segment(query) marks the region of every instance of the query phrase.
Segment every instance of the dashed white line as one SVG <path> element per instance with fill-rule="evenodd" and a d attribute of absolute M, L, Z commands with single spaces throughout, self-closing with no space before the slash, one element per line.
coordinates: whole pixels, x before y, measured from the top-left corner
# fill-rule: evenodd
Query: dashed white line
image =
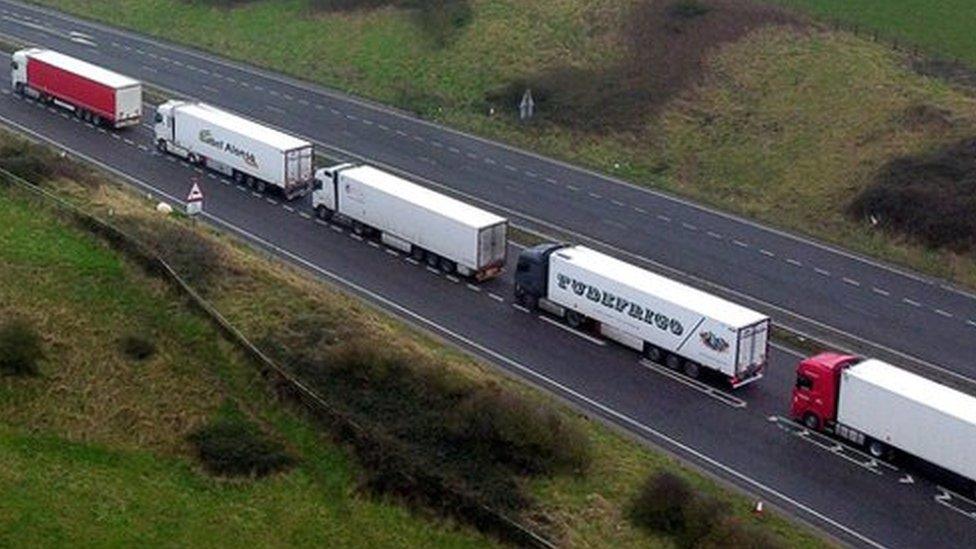
<path fill-rule="evenodd" d="M 592 192 L 588 192 L 587 194 L 591 197 L 595 199 L 600 199 L 603 197 L 600 194 Z"/>
<path fill-rule="evenodd" d="M 771 251 L 764 249 L 760 249 L 759 252 L 764 255 L 768 257 L 775 257 L 775 253 Z"/>
<path fill-rule="evenodd" d="M 828 271 L 820 268 L 815 268 L 814 271 L 818 274 L 829 277 L 832 274 Z"/>
<path fill-rule="evenodd" d="M 405 257 L 404 260 L 409 263 L 416 266 L 417 265 L 419 265 L 419 262 L 416 260 L 410 257 Z"/>
<path fill-rule="evenodd" d="M 372 121 L 364 118 L 360 121 L 365 125 L 366 125 L 370 126 L 374 124 Z"/>
<path fill-rule="evenodd" d="M 671 218 L 665 215 L 661 215 L 659 214 L 655 217 L 659 220 L 666 223 L 670 223 L 672 220 Z"/>
<path fill-rule="evenodd" d="M 315 219 L 315 222 L 320 225 L 324 226 L 328 226 L 329 224 L 325 221 L 321 219 Z"/>
<path fill-rule="evenodd" d="M 512 307 L 524 313 L 531 313 L 531 311 L 525 307 L 516 303 L 512 303 Z"/>
<path fill-rule="evenodd" d="M 902 301 L 903 302 L 909 305 L 916 307 L 921 307 L 921 303 L 917 301 L 907 298 L 903 298 Z"/>
<path fill-rule="evenodd" d="M 284 110 L 275 106 L 271 105 L 266 105 L 266 108 L 271 111 L 274 112 L 281 114 L 284 114 L 285 112 Z"/>
<path fill-rule="evenodd" d="M 856 287 L 860 287 L 861 283 L 858 281 L 847 277 L 843 277 L 842 280 L 845 283 Z"/>
<path fill-rule="evenodd" d="M 499 302 L 504 302 L 504 298 L 494 293 L 489 292 L 488 295 L 491 298 Z"/>
<path fill-rule="evenodd" d="M 483 160 L 485 163 L 493 165 L 497 163 L 496 161 L 490 158 L 484 158 Z"/>
<path fill-rule="evenodd" d="M 516 167 L 508 164 L 506 164 L 505 167 L 505 169 L 510 171 L 513 172 L 517 172 L 518 170 Z"/>
<path fill-rule="evenodd" d="M 477 292 L 481 292 L 482 290 L 481 288 L 473 284 L 469 283 L 466 284 L 466 285 L 468 289 Z"/>
<path fill-rule="evenodd" d="M 633 209 L 639 213 L 644 214 L 648 213 L 647 212 L 646 210 L 640 207 L 636 206 L 634 206 Z"/>
<path fill-rule="evenodd" d="M 378 249 L 380 248 L 380 246 L 377 242 L 370 240 L 371 241 L 367 241 L 367 244 L 372 247 Z"/>
<path fill-rule="evenodd" d="M 566 186 L 568 190 L 569 190 L 572 192 L 576 192 L 580 190 L 580 188 L 573 185 L 567 184 Z"/>
<path fill-rule="evenodd" d="M 382 130 L 385 131 L 389 131 L 390 128 L 387 126 L 383 124 L 377 124 L 377 127 Z"/>
<path fill-rule="evenodd" d="M 458 148 L 451 146 L 452 147 L 448 147 L 449 152 L 456 154 L 460 154 L 460 150 Z"/>
<path fill-rule="evenodd" d="M 724 237 L 722 234 L 714 232 L 715 231 L 707 231 L 707 235 L 715 239 L 724 239 Z"/>
<path fill-rule="evenodd" d="M 398 252 L 394 250 L 389 248 L 385 248 L 384 251 L 388 254 L 395 257 L 399 257 L 399 253 Z"/>
<path fill-rule="evenodd" d="M 278 205 L 278 202 L 275 200 L 269 197 L 266 197 L 265 200 L 270 204 L 274 205 Z"/>
<path fill-rule="evenodd" d="M 442 273 L 441 272 L 435 268 L 428 265 L 428 266 L 425 267 L 426 270 L 431 273 L 438 276 Z"/>
<path fill-rule="evenodd" d="M 887 291 L 883 289 L 877 287 L 873 287 L 872 290 L 875 293 L 886 297 L 890 296 L 890 292 Z"/>
<path fill-rule="evenodd" d="M 789 259 L 786 259 L 786 262 L 797 267 L 802 267 L 802 263 L 799 261 L 791 258 L 787 258 Z"/>
<path fill-rule="evenodd" d="M 398 136 L 405 137 L 408 135 L 407 133 L 401 130 L 395 130 L 395 132 Z"/>
<path fill-rule="evenodd" d="M 537 178 L 538 176 L 539 175 L 534 172 L 526 170 L 524 173 L 527 177 L 533 178 Z"/>
<path fill-rule="evenodd" d="M 459 283 L 460 281 L 460 279 L 455 276 L 451 275 L 447 275 L 444 277 L 453 283 Z"/>
<path fill-rule="evenodd" d="M 438 141 L 431 141 L 431 145 L 435 147 L 436 148 L 443 148 L 443 144 Z"/>
<path fill-rule="evenodd" d="M 546 177 L 545 180 L 547 182 L 553 184 L 558 184 L 558 181 L 555 179 L 550 177 Z"/>
<path fill-rule="evenodd" d="M 335 225 L 331 225 L 331 223 L 329 226 L 331 230 L 341 234 L 345 231 L 340 227 Z"/>
<path fill-rule="evenodd" d="M 346 114 L 345 117 L 349 120 L 358 120 L 358 118 L 356 116 L 348 114 Z"/>
<path fill-rule="evenodd" d="M 247 189 L 244 187 L 240 185 L 236 185 L 236 187 L 239 191 L 243 192 L 247 192 Z"/>
<path fill-rule="evenodd" d="M 948 312 L 941 309 L 934 309 L 935 313 L 946 318 L 954 318 L 953 314 Z"/>
<path fill-rule="evenodd" d="M 296 212 L 295 211 L 295 210 L 292 206 L 286 205 L 285 206 L 284 204 L 283 209 L 292 213 Z"/>
<path fill-rule="evenodd" d="M 352 238 L 360 242 L 364 240 L 363 237 L 353 232 L 350 232 L 349 235 Z"/>
<path fill-rule="evenodd" d="M 262 196 L 260 193 L 253 191 L 252 190 L 251 194 L 253 197 L 258 198 L 262 198 Z"/>
<path fill-rule="evenodd" d="M 625 205 L 624 203 L 618 200 L 612 199 L 611 198 L 611 203 L 619 207 L 624 207 Z"/>
<path fill-rule="evenodd" d="M 744 248 L 748 248 L 749 246 L 747 243 L 737 239 L 733 239 L 732 241 L 734 245 Z"/>
<path fill-rule="evenodd" d="M 686 222 L 682 222 L 682 227 L 688 230 L 694 231 L 698 231 L 698 227 L 692 224 Z"/>
<path fill-rule="evenodd" d="M 966 324 L 967 324 L 972 327 L 976 327 L 976 320 L 968 319 L 967 318 Z"/>

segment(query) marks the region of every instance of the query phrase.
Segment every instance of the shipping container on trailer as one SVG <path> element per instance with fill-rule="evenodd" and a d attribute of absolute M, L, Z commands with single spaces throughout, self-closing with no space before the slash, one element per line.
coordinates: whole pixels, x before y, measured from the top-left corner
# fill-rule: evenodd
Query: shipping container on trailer
<path fill-rule="evenodd" d="M 522 304 L 533 309 L 537 307 L 564 318 L 571 327 L 591 326 L 605 336 L 641 352 L 649 359 L 685 373 L 691 377 L 699 377 L 702 367 L 718 372 L 727 378 L 732 387 L 739 387 L 761 378 L 767 362 L 770 321 L 767 316 L 588 248 L 555 244 L 543 244 L 521 252 L 515 278 L 515 298 Z"/>
<path fill-rule="evenodd" d="M 154 122 L 156 145 L 158 149 L 185 158 L 192 163 L 202 165 L 225 174 L 239 183 L 248 185 L 257 192 L 265 192 L 270 187 L 279 189 L 285 197 L 290 199 L 303 195 L 310 189 L 313 178 L 314 150 L 310 142 L 206 104 L 173 100 L 159 105 Z"/>
<path fill-rule="evenodd" d="M 893 449 L 920 458 L 941 468 L 976 482 L 976 397 L 878 360 L 833 353 L 823 353 L 799 362 L 790 415 L 811 429 L 826 431 L 864 447 L 876 458 L 887 457 Z"/>
<path fill-rule="evenodd" d="M 12 86 L 16 92 L 33 96 L 44 102 L 55 104 L 75 112 L 77 116 L 97 125 L 106 125 L 116 128 L 138 125 L 142 114 L 142 82 L 92 64 L 54 51 L 37 48 L 18 50 L 11 56 Z"/>
<path fill-rule="evenodd" d="M 352 223 L 354 230 L 361 233 L 375 231 L 383 242 L 446 272 L 482 280 L 497 276 L 503 271 L 507 252 L 507 220 L 503 218 L 371 166 L 350 163 L 317 170 L 313 204 L 319 217 L 328 219 L 337 213 Z"/>

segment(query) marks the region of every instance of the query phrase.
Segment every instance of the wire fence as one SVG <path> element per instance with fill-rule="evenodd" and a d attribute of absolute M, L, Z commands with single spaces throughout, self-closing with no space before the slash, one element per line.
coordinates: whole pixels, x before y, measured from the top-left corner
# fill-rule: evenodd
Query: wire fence
<path fill-rule="evenodd" d="M 317 419 L 327 421 L 339 437 L 368 456 L 388 457 L 397 454 L 398 443 L 393 437 L 372 431 L 360 424 L 326 400 L 260 349 L 185 280 L 170 264 L 144 243 L 116 226 L 88 212 L 60 197 L 0 167 L 0 179 L 14 187 L 24 190 L 70 216 L 78 223 L 136 261 L 151 274 L 159 276 L 167 281 L 181 293 L 225 335 L 259 365 L 262 377 L 271 384 L 279 396 L 300 404 L 306 412 Z M 542 535 L 503 512 L 486 505 L 460 487 L 451 485 L 435 472 L 411 469 L 405 460 L 398 460 L 404 467 L 397 473 L 406 485 L 422 485 L 428 498 L 437 500 L 439 506 L 508 542 L 522 546 L 546 549 L 555 549 L 557 545 Z"/>

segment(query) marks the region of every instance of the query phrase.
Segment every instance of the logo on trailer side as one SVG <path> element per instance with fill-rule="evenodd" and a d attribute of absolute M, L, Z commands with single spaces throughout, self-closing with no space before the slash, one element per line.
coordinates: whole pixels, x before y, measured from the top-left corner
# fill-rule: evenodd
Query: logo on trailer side
<path fill-rule="evenodd" d="M 198 136 L 199 140 L 205 144 L 224 151 L 233 155 L 242 158 L 248 165 L 259 168 L 254 154 L 233 144 L 225 142 L 215 138 L 210 130 L 201 130 Z"/>
<path fill-rule="evenodd" d="M 623 297 L 560 273 L 556 273 L 556 280 L 557 286 L 564 291 L 570 291 L 576 295 L 588 299 L 622 315 L 626 315 L 634 319 L 656 327 L 660 330 L 670 332 L 676 336 L 682 335 L 685 329 L 679 320 L 653 310 L 652 308 L 633 303 Z"/>

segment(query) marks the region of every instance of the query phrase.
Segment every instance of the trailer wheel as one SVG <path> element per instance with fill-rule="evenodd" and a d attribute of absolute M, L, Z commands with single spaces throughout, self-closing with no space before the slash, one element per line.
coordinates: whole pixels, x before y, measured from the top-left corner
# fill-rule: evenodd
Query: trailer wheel
<path fill-rule="evenodd" d="M 266 192 L 267 188 L 267 186 L 266 182 L 260 179 L 255 179 L 255 185 L 257 192 L 262 193 L 262 194 Z"/>
<path fill-rule="evenodd" d="M 693 361 L 688 360 L 684 361 L 683 370 L 686 376 L 693 379 L 698 379 L 701 374 L 701 369 L 700 365 Z"/>
<path fill-rule="evenodd" d="M 888 456 L 889 452 L 887 445 L 875 439 L 871 439 L 867 445 L 868 452 L 873 458 L 878 459 L 886 458 Z"/>
<path fill-rule="evenodd" d="M 450 274 L 454 273 L 457 269 L 456 263 L 446 258 L 442 258 L 440 262 L 440 269 L 446 273 Z"/>
<path fill-rule="evenodd" d="M 200 161 L 198 155 L 194 153 L 189 153 L 187 157 L 187 160 L 189 164 L 195 165 L 199 164 Z"/>
<path fill-rule="evenodd" d="M 244 176 L 242 172 L 235 170 L 233 172 L 233 179 L 236 183 L 241 184 L 242 184 L 244 180 Z"/>
<path fill-rule="evenodd" d="M 156 144 L 156 148 L 161 152 L 167 152 L 167 148 L 166 141 L 163 139 L 159 139 Z"/>
<path fill-rule="evenodd" d="M 440 258 L 438 255 L 428 251 L 426 255 L 426 264 L 432 268 L 436 268 L 440 262 Z"/>
<path fill-rule="evenodd" d="M 332 217 L 332 211 L 322 205 L 321 205 L 316 208 L 316 213 L 318 218 L 324 221 L 329 221 Z"/>
<path fill-rule="evenodd" d="M 663 358 L 663 353 L 659 347 L 646 343 L 645 344 L 644 355 L 646 359 L 656 364 L 660 364 Z"/>
<path fill-rule="evenodd" d="M 668 354 L 665 359 L 665 366 L 672 370 L 678 370 L 681 366 L 681 359 L 676 355 L 672 354 Z"/>
<path fill-rule="evenodd" d="M 803 425 L 807 428 L 812 431 L 820 431 L 820 421 L 817 415 L 811 412 L 807 412 L 803 417 Z"/>
<path fill-rule="evenodd" d="M 93 115 L 92 119 L 92 123 L 97 126 L 101 126 L 103 121 L 102 117 L 101 116 L 96 114 L 97 115 Z"/>
<path fill-rule="evenodd" d="M 245 175 L 244 177 L 246 184 L 246 186 L 252 189 L 252 190 L 255 189 L 256 183 L 255 184 L 256 181 L 254 177 L 249 175 Z"/>
<path fill-rule="evenodd" d="M 579 328 L 583 325 L 585 321 L 585 317 L 579 313 L 573 310 L 566 311 L 565 319 L 568 325 L 574 329 Z"/>
<path fill-rule="evenodd" d="M 415 245 L 411 247 L 410 257 L 418 262 L 423 261 L 425 257 L 425 250 Z"/>

